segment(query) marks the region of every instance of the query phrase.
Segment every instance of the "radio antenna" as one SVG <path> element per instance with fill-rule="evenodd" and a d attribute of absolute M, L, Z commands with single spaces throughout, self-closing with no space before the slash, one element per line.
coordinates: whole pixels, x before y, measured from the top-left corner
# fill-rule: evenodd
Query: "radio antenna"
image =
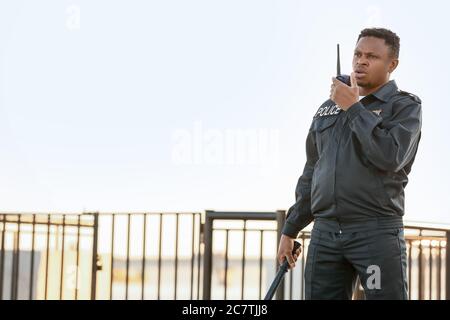
<path fill-rule="evenodd" d="M 338 43 L 337 46 L 337 76 L 340 76 L 341 75 L 340 60 L 340 48 Z"/>

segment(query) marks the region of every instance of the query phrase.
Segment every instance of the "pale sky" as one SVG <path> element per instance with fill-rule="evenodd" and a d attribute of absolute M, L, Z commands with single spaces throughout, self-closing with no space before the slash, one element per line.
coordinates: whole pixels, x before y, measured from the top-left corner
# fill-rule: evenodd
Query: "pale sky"
<path fill-rule="evenodd" d="M 406 220 L 415 220 L 450 223 L 449 180 L 450 151 L 447 132 L 450 113 L 445 96 L 450 86 L 450 61 L 446 58 L 450 48 L 447 39 L 449 5 L 447 1 L 289 1 L 239 0 L 171 1 L 39 0 L 0 0 L 0 212 L 162 211 L 253 210 L 269 211 L 289 208 L 294 202 L 294 189 L 305 163 L 305 139 L 312 117 L 320 104 L 328 98 L 331 77 L 335 74 L 336 42 L 341 44 L 342 72 L 350 73 L 352 53 L 360 29 L 370 26 L 390 28 L 401 37 L 400 65 L 393 75 L 400 89 L 417 94 L 423 101 L 423 131 L 418 153 L 406 191 Z"/>

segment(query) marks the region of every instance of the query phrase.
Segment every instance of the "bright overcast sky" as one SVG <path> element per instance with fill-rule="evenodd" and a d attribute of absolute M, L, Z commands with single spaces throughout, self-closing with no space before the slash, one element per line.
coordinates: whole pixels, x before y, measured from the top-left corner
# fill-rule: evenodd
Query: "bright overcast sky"
<path fill-rule="evenodd" d="M 305 162 L 305 139 L 312 117 L 320 104 L 328 97 L 331 78 L 335 72 L 335 45 L 341 43 L 342 70 L 349 74 L 353 49 L 360 30 L 367 26 L 380 26 L 392 29 L 401 37 L 400 64 L 393 76 L 400 88 L 417 94 L 423 100 L 423 135 L 406 191 L 406 219 L 450 223 L 449 178 L 450 155 L 448 125 L 450 110 L 445 96 L 450 87 L 450 67 L 448 38 L 450 5 L 448 1 L 274 1 L 260 0 L 151 1 L 59 0 L 0 0 L 0 211 L 52 212 L 111 211 L 149 211 L 258 210 L 269 211 L 288 208 L 294 201 L 294 189 Z"/>

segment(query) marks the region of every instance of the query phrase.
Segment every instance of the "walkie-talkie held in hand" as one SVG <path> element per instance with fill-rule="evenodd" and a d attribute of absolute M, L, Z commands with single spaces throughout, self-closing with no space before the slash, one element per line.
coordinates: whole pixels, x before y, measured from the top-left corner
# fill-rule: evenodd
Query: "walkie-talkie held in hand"
<path fill-rule="evenodd" d="M 349 75 L 343 75 L 341 74 L 340 61 L 340 51 L 339 44 L 337 44 L 337 74 L 336 79 L 348 85 L 349 86 L 351 86 L 351 82 L 350 77 Z"/>

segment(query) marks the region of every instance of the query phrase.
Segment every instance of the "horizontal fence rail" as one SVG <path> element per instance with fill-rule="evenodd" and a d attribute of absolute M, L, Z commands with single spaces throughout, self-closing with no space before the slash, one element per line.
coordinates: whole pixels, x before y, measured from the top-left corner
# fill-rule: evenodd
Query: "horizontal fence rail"
<path fill-rule="evenodd" d="M 131 213 L 33 214 L 0 213 L 0 300 L 14 300 L 115 299 L 262 299 L 275 275 L 278 266 L 276 255 L 285 217 L 285 211 L 265 212 L 220 212 L 209 210 L 204 213 Z M 405 224 L 408 269 L 407 274 L 410 299 L 431 300 L 450 299 L 450 257 L 447 253 L 450 237 L 449 229 Z M 304 270 L 311 232 L 304 230 L 298 236 L 303 249 L 297 261 L 297 267 L 288 273 L 276 293 L 275 299 L 304 299 Z M 355 299 L 364 299 L 364 294 L 359 282 L 353 295 Z"/>

